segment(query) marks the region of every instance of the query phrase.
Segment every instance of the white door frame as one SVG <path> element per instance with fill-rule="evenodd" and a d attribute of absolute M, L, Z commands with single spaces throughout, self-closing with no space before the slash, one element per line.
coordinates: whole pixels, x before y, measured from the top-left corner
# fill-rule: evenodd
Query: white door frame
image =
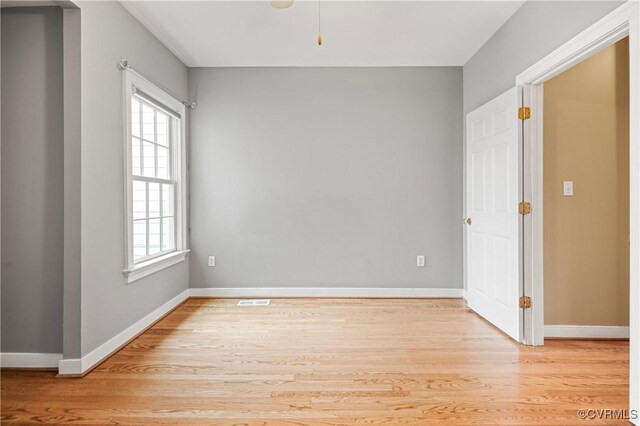
<path fill-rule="evenodd" d="M 640 410 L 640 316 L 640 227 L 638 223 L 640 212 L 640 30 L 640 7 L 637 1 L 632 0 L 625 3 L 529 68 L 516 77 L 516 85 L 524 85 L 524 103 L 531 107 L 531 119 L 524 121 L 523 134 L 525 141 L 525 155 L 531 160 L 523 162 L 524 184 L 524 198 L 532 203 L 532 214 L 525 216 L 524 227 L 525 244 L 524 251 L 525 294 L 532 298 L 532 308 L 525 310 L 525 343 L 532 345 L 541 345 L 544 341 L 543 270 L 543 178 L 542 174 L 543 148 L 543 109 L 542 96 L 543 83 L 585 59 L 629 35 L 630 73 L 630 360 L 630 409 Z"/>

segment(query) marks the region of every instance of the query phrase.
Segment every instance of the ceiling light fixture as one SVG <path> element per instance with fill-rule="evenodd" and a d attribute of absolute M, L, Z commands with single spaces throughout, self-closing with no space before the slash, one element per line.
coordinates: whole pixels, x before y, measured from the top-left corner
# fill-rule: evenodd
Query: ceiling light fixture
<path fill-rule="evenodd" d="M 288 8 L 292 6 L 294 0 L 271 0 L 271 5 L 273 8 L 280 9 L 284 9 Z"/>

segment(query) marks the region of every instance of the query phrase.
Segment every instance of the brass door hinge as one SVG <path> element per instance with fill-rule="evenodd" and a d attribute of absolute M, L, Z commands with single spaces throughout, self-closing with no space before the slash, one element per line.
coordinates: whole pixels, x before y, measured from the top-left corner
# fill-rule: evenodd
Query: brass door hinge
<path fill-rule="evenodd" d="M 530 119 L 531 115 L 531 111 L 530 107 L 519 107 L 518 110 L 518 119 L 521 120 L 525 120 Z"/>
<path fill-rule="evenodd" d="M 521 296 L 519 300 L 519 307 L 522 309 L 527 309 L 531 308 L 531 298 L 527 296 Z"/>
<path fill-rule="evenodd" d="M 530 203 L 528 202 L 520 202 L 519 205 L 519 214 L 523 215 L 527 215 L 531 213 L 532 208 Z"/>

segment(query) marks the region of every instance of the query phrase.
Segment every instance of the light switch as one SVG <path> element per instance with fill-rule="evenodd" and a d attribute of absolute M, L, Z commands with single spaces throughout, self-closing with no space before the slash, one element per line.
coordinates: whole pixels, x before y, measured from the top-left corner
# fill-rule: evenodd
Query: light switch
<path fill-rule="evenodd" d="M 564 181 L 563 184 L 563 195 L 566 196 L 573 196 L 573 181 Z"/>
<path fill-rule="evenodd" d="M 424 255 L 418 255 L 417 258 L 417 267 L 425 267 L 426 259 Z"/>

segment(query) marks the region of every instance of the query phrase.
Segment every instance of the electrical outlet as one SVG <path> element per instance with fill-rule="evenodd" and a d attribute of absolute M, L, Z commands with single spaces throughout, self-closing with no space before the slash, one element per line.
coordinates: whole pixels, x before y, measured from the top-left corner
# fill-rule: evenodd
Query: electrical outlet
<path fill-rule="evenodd" d="M 418 255 L 417 258 L 417 267 L 424 267 L 426 262 L 425 256 L 423 255 Z"/>
<path fill-rule="evenodd" d="M 215 256 L 209 256 L 208 259 L 208 266 L 211 267 L 215 267 Z"/>

